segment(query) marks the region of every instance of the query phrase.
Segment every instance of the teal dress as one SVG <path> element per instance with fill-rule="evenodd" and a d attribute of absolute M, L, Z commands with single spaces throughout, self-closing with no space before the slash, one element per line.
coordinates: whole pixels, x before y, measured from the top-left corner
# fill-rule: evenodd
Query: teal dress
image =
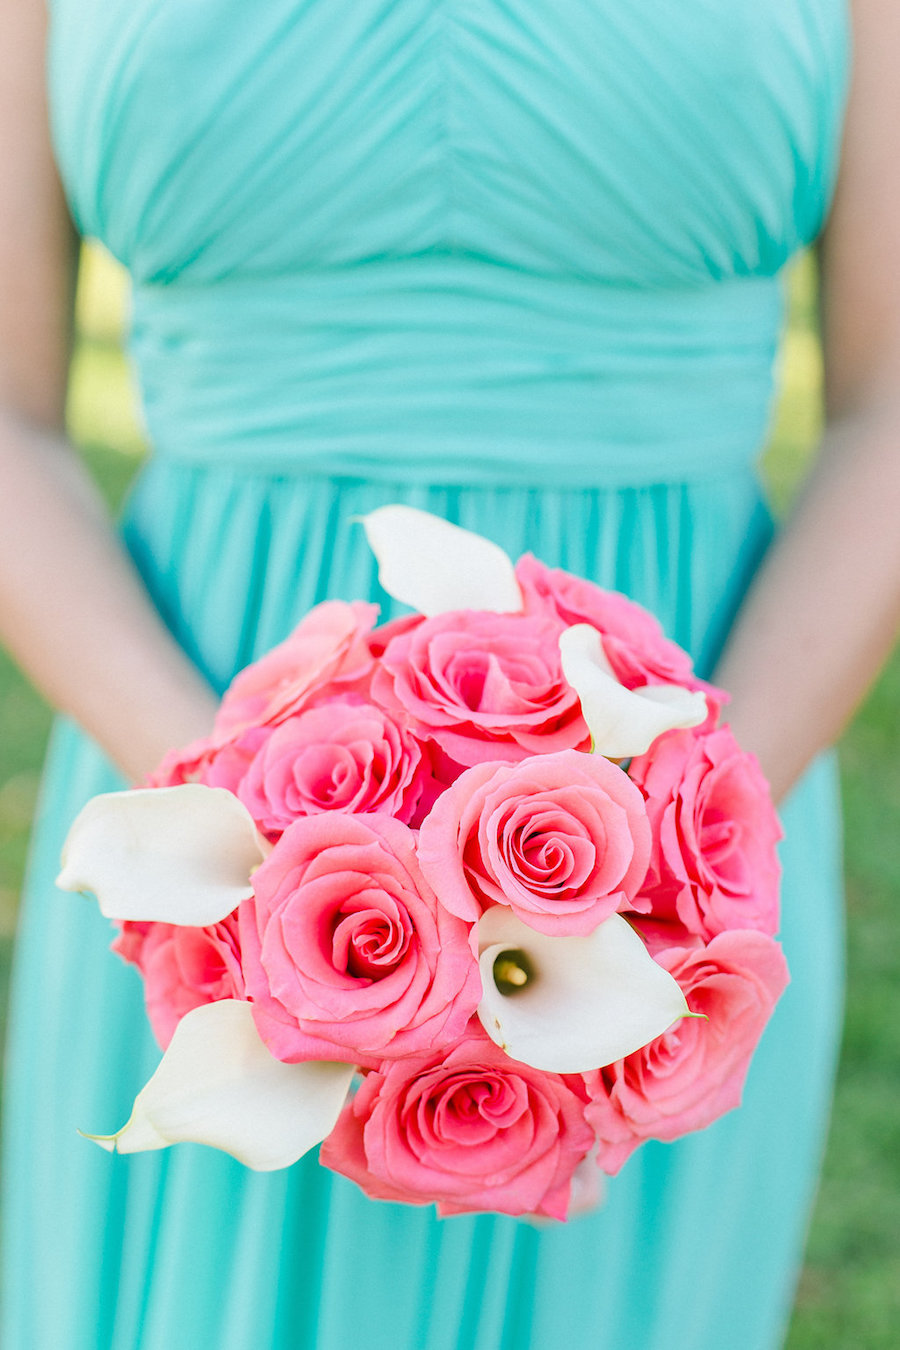
<path fill-rule="evenodd" d="M 57 153 L 78 226 L 125 261 L 135 282 L 132 347 L 153 454 L 128 504 L 123 533 L 157 605 L 187 650 L 218 688 L 326 597 L 379 597 L 372 561 L 354 518 L 383 502 L 408 501 L 634 596 L 709 670 L 771 533 L 754 466 L 769 415 L 785 261 L 819 232 L 833 184 L 846 80 L 848 31 L 842 0 L 51 0 L 50 93 Z M 783 1336 L 824 1136 L 841 1003 L 839 832 L 831 764 L 817 765 L 785 808 L 783 936 L 794 979 L 765 1036 L 740 1110 L 682 1143 L 645 1145 L 608 1186 L 604 1205 L 564 1226 L 488 1215 L 437 1220 L 433 1210 L 374 1203 L 309 1157 L 285 1172 L 262 1176 L 197 1145 L 128 1158 L 107 1156 L 75 1132 L 115 1130 L 159 1058 L 144 1017 L 139 977 L 107 950 L 111 931 L 91 902 L 53 890 L 61 839 L 79 806 L 117 781 L 95 748 L 65 723 L 55 735 L 36 831 L 18 953 L 6 1098 L 4 1346 L 12 1350 L 485 1350 L 770 1350 Z"/>

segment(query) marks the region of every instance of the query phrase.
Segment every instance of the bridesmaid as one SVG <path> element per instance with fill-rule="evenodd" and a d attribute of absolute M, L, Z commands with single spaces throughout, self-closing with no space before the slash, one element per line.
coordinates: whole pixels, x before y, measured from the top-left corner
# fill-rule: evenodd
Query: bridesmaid
<path fill-rule="evenodd" d="M 821 457 L 787 529 L 772 548 L 741 611 L 716 677 L 734 694 L 730 720 L 742 744 L 755 751 L 778 796 L 787 794 L 814 755 L 837 735 L 889 648 L 900 606 L 900 535 L 896 529 L 900 468 L 895 448 L 900 431 L 900 270 L 895 238 L 900 211 L 900 100 L 895 74 L 900 54 L 900 12 L 886 0 L 856 0 L 853 13 L 856 64 L 837 192 L 822 245 L 829 424 Z M 98 505 L 97 496 L 64 442 L 63 423 L 75 243 L 50 151 L 43 81 L 44 15 L 35 0 L 8 0 L 0 16 L 0 58 L 7 67 L 0 94 L 0 276 L 0 627 L 12 652 L 52 702 L 82 726 L 128 779 L 140 780 L 169 747 L 207 731 L 214 704 L 211 691 L 161 621 Z M 62 1300 L 56 1270 L 33 1258 L 32 1288 L 15 1290 L 15 1308 Z M 246 1267 L 255 1269 L 277 1255 L 283 1233 L 254 1233 L 248 1198 Z M 171 1277 L 171 1270 L 145 1270 L 154 1253 L 135 1239 L 128 1271 L 136 1288 Z M 246 1321 L 229 1344 L 254 1344 L 253 1314 L 233 1288 L 227 1292 Z M 106 1346 L 116 1335 L 114 1309 L 97 1309 L 96 1345 Z M 106 1236 L 101 1226 L 83 1235 L 85 1261 L 98 1259 Z M 129 1184 L 138 1192 L 152 1173 L 135 1171 Z M 64 1345 L 65 1309 L 61 1305 L 55 1345 Z M 7 1232 L 10 1260 L 20 1258 L 14 1230 Z M 21 1202 L 24 1175 L 8 1178 Z M 71 1350 L 91 1350 L 79 1331 Z M 490 1254 L 472 1249 L 472 1269 Z M 299 1222 L 295 1214 L 284 1214 L 284 1232 Z M 273 1297 L 288 1300 L 287 1279 Z M 214 1241 L 214 1220 L 211 1206 L 207 1234 Z M 667 1332 L 656 1325 L 654 1347 Z"/>

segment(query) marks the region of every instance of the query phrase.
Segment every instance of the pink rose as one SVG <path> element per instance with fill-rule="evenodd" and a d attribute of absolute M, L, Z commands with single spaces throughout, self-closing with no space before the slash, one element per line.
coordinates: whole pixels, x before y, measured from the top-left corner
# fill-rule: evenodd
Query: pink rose
<path fill-rule="evenodd" d="M 167 787 L 200 781 L 201 776 L 213 752 L 213 745 L 210 738 L 200 738 L 182 747 L 178 747 L 169 751 L 157 767 L 148 777 L 145 783 L 147 787 Z"/>
<path fill-rule="evenodd" d="M 526 613 L 549 613 L 558 617 L 561 628 L 585 623 L 601 632 L 604 651 L 618 679 L 629 689 L 648 684 L 670 683 L 693 689 L 710 688 L 693 675 L 690 657 L 682 648 L 665 637 L 658 621 L 645 609 L 618 592 L 607 590 L 560 569 L 551 569 L 528 553 L 516 563 L 516 576 L 523 593 Z"/>
<path fill-rule="evenodd" d="M 651 956 L 655 959 L 660 952 L 673 947 L 701 949 L 706 945 L 704 939 L 687 929 L 675 915 L 669 918 L 658 919 L 652 911 L 648 914 L 645 907 L 643 912 L 627 913 L 628 920 L 638 932 L 645 944 Z M 644 907 L 648 902 L 648 896 L 642 895 L 639 900 Z"/>
<path fill-rule="evenodd" d="M 756 929 L 773 935 L 778 929 L 780 868 L 775 847 L 782 834 L 766 783 L 753 756 L 742 751 L 727 726 L 709 733 L 671 732 L 659 738 L 648 753 L 633 760 L 628 772 L 645 796 L 654 838 L 654 849 L 645 889 L 655 918 L 679 921 L 688 931 L 705 938 L 733 929 Z"/>
<path fill-rule="evenodd" d="M 394 638 L 411 631 L 425 621 L 423 614 L 413 613 L 402 615 L 379 626 L 372 631 L 368 639 L 368 648 L 372 655 L 379 658 L 383 655 L 385 649 Z"/>
<path fill-rule="evenodd" d="M 343 692 L 365 688 L 375 665 L 367 637 L 379 612 L 376 605 L 331 601 L 314 607 L 286 640 L 240 672 L 226 691 L 216 716 L 212 734 L 168 753 L 148 780 L 148 786 L 159 787 L 198 782 L 234 791 L 270 730 L 303 707 L 317 693 L 334 681 Z"/>
<path fill-rule="evenodd" d="M 447 755 L 463 766 L 498 759 L 518 760 L 532 753 L 589 747 L 589 738 L 578 699 L 563 677 L 558 643 L 559 625 L 554 619 L 540 615 L 500 614 L 478 611 L 458 611 L 435 616 L 398 635 L 388 644 L 373 682 L 373 695 L 387 706 L 396 702 L 412 716 L 420 734 L 433 738 Z"/>
<path fill-rule="evenodd" d="M 275 1056 L 286 1061 L 322 1058 L 358 1063 L 420 1053 L 450 1044 L 462 1031 L 482 996 L 480 977 L 466 925 L 440 905 L 418 866 L 413 831 L 387 815 L 354 816 L 332 811 L 300 819 L 287 829 L 264 864 L 254 874 L 255 905 L 242 912 L 241 935 L 247 991 L 254 1001 L 258 1031 Z"/>
<path fill-rule="evenodd" d="M 591 1100 L 586 1113 L 600 1142 L 599 1163 L 604 1170 L 614 1174 L 643 1139 L 671 1140 L 705 1126 L 739 1104 L 749 1062 L 775 1004 L 789 979 L 783 953 L 775 940 L 755 931 L 721 933 L 704 949 L 668 949 L 654 957 L 679 982 L 691 1010 L 705 1018 L 684 1018 L 648 1045 L 628 1057 L 584 1077 Z"/>
<path fill-rule="evenodd" d="M 155 1035 L 162 1048 L 167 1046 L 180 1019 L 190 1010 L 200 1005 L 225 999 L 245 998 L 241 964 L 238 917 L 235 913 L 215 925 L 199 928 L 156 922 L 149 923 L 125 922 L 112 947 L 125 960 L 137 966 L 143 977 L 147 1012 Z"/>
<path fill-rule="evenodd" d="M 368 1074 L 321 1148 L 320 1162 L 355 1181 L 372 1198 L 424 1204 L 436 1199 L 441 1216 L 484 1209 L 516 1215 L 535 1213 L 563 1220 L 567 1214 L 573 1173 L 594 1143 L 586 1122 L 584 1101 L 561 1076 L 535 1070 L 508 1057 L 476 1027 L 445 1056 L 430 1056 L 385 1065 Z"/>
<path fill-rule="evenodd" d="M 236 791 L 262 831 L 274 838 L 300 816 L 335 810 L 355 813 L 384 812 L 409 824 L 430 781 L 429 762 L 417 740 L 390 714 L 353 696 L 344 696 L 314 706 L 282 722 L 263 743 Z"/>
<path fill-rule="evenodd" d="M 360 602 L 329 601 L 316 606 L 306 615 L 288 638 L 238 674 L 225 694 L 215 722 L 214 739 L 221 743 L 247 727 L 279 723 L 299 709 L 313 691 L 337 680 L 347 683 L 364 683 L 375 664 L 366 640 L 378 614 L 377 606 Z"/>
<path fill-rule="evenodd" d="M 238 786 L 260 748 L 273 731 L 269 726 L 248 728 L 231 740 L 222 741 L 211 738 L 196 741 L 181 749 L 169 752 L 148 780 L 148 787 L 168 787 L 198 782 L 211 787 L 222 787 L 236 794 Z"/>
<path fill-rule="evenodd" d="M 469 768 L 438 800 L 422 826 L 418 850 L 422 869 L 448 909 L 473 923 L 490 904 L 508 904 L 521 920 L 538 931 L 552 935 L 587 934 L 617 910 L 633 908 L 651 854 L 650 830 L 641 794 L 619 767 L 602 757 L 566 749 L 555 754 L 534 756 L 515 765 L 488 763 Z"/>

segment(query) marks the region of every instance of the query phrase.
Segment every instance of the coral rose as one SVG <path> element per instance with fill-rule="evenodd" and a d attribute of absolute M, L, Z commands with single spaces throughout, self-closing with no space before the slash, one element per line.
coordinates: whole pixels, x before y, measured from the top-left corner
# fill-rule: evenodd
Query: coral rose
<path fill-rule="evenodd" d="M 780 868 L 775 847 L 782 833 L 765 780 L 754 757 L 740 749 L 728 727 L 707 733 L 671 732 L 658 739 L 649 753 L 633 760 L 628 773 L 644 794 L 655 840 L 646 888 L 655 918 L 679 921 L 688 931 L 705 939 L 732 929 L 755 929 L 773 935 L 778 929 Z"/>
<path fill-rule="evenodd" d="M 236 794 L 238 786 L 260 748 L 272 733 L 270 726 L 250 727 L 231 740 L 208 738 L 196 741 L 184 748 L 168 753 L 148 781 L 148 786 L 165 787 L 196 783 L 212 787 L 221 787 Z"/>
<path fill-rule="evenodd" d="M 444 1056 L 422 1057 L 386 1065 L 368 1074 L 321 1148 L 320 1161 L 358 1183 L 373 1198 L 423 1204 L 436 1200 L 440 1215 L 486 1210 L 515 1215 L 534 1213 L 564 1220 L 568 1211 L 573 1173 L 594 1143 L 578 1081 L 536 1070 L 509 1058 L 476 1028 Z"/>
<path fill-rule="evenodd" d="M 388 643 L 372 685 L 374 697 L 387 706 L 394 702 L 411 714 L 419 734 L 432 738 L 457 763 L 466 766 L 490 760 L 519 760 L 532 753 L 589 747 L 589 737 L 577 696 L 563 677 L 558 643 L 559 625 L 552 616 L 503 614 L 480 611 L 460 611 L 441 614 L 397 635 Z"/>
<path fill-rule="evenodd" d="M 602 757 L 568 749 L 554 754 L 534 756 L 517 764 L 485 763 L 467 770 L 437 801 L 420 829 L 419 856 L 424 871 L 445 906 L 471 923 L 491 904 L 509 905 L 522 921 L 538 931 L 552 935 L 588 934 L 612 913 L 641 904 L 636 897 L 646 872 L 651 846 L 650 828 L 641 794 L 617 765 Z"/>
<path fill-rule="evenodd" d="M 430 779 L 429 762 L 417 740 L 390 714 L 353 696 L 344 696 L 314 706 L 282 722 L 264 742 L 238 786 L 237 793 L 262 831 L 274 839 L 299 816 L 334 810 L 358 813 L 385 812 L 409 824 Z"/>
<path fill-rule="evenodd" d="M 247 727 L 279 723 L 303 706 L 312 692 L 336 680 L 346 683 L 364 682 L 375 664 L 366 639 L 378 615 L 378 606 L 361 602 L 327 601 L 311 609 L 287 639 L 238 674 L 225 693 L 215 721 L 214 738 L 217 742 L 231 739 Z"/>
<path fill-rule="evenodd" d="M 146 1008 L 155 1036 L 163 1049 L 167 1046 L 180 1019 L 190 1010 L 200 1005 L 225 999 L 243 999 L 245 995 L 241 964 L 238 916 L 234 913 L 215 925 L 199 928 L 160 922 L 125 922 L 112 947 L 125 960 L 137 966 L 143 976 Z"/>
<path fill-rule="evenodd" d="M 690 657 L 681 647 L 666 638 L 658 621 L 645 609 L 618 592 L 608 590 L 560 569 L 551 569 L 528 553 L 516 563 L 516 577 L 521 587 L 527 613 L 550 613 L 558 617 L 562 628 L 585 623 L 601 632 L 604 650 L 617 678 L 630 690 L 648 684 L 676 684 L 688 688 L 709 688 L 693 675 Z"/>
<path fill-rule="evenodd" d="M 253 878 L 255 901 L 240 912 L 244 976 L 261 1036 L 279 1060 L 334 1059 L 363 1064 L 379 1059 L 419 1053 L 449 1044 L 461 1033 L 480 1000 L 481 980 L 466 925 L 440 905 L 418 866 L 413 831 L 385 815 L 355 816 L 333 811 L 300 819 L 288 828 Z"/>
<path fill-rule="evenodd" d="M 777 941 L 757 931 L 736 931 L 719 935 L 704 949 L 671 949 L 657 953 L 655 959 L 678 981 L 692 1012 L 704 1015 L 699 1018 L 682 1018 L 661 1036 L 627 1058 L 584 1076 L 591 1100 L 586 1113 L 598 1136 L 600 1167 L 614 1174 L 644 1138 L 670 1140 L 706 1126 L 739 1103 L 749 1063 L 770 1014 L 789 979 L 785 960 Z"/>

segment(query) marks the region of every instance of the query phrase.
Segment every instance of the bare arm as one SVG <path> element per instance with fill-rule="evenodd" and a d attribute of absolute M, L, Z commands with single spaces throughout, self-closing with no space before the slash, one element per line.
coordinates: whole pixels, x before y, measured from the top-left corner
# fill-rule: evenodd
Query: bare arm
<path fill-rule="evenodd" d="M 895 0 L 856 0 L 854 5 L 855 67 L 838 188 L 822 249 L 827 428 L 819 460 L 784 531 L 766 561 L 743 608 L 715 678 L 734 695 L 729 718 L 741 743 L 757 754 L 778 799 L 789 789 L 813 755 L 836 738 L 890 650 L 900 619 L 900 86 L 895 75 L 900 61 L 900 9 Z"/>
<path fill-rule="evenodd" d="M 114 535 L 94 486 L 63 438 L 62 425 L 70 341 L 72 281 L 76 245 L 51 156 L 44 93 L 44 10 L 40 0 L 10 0 L 0 8 L 0 636 L 40 689 L 59 708 L 75 717 L 99 742 L 129 778 L 141 779 L 167 749 L 207 731 L 214 704 L 212 694 L 163 626 Z"/>

